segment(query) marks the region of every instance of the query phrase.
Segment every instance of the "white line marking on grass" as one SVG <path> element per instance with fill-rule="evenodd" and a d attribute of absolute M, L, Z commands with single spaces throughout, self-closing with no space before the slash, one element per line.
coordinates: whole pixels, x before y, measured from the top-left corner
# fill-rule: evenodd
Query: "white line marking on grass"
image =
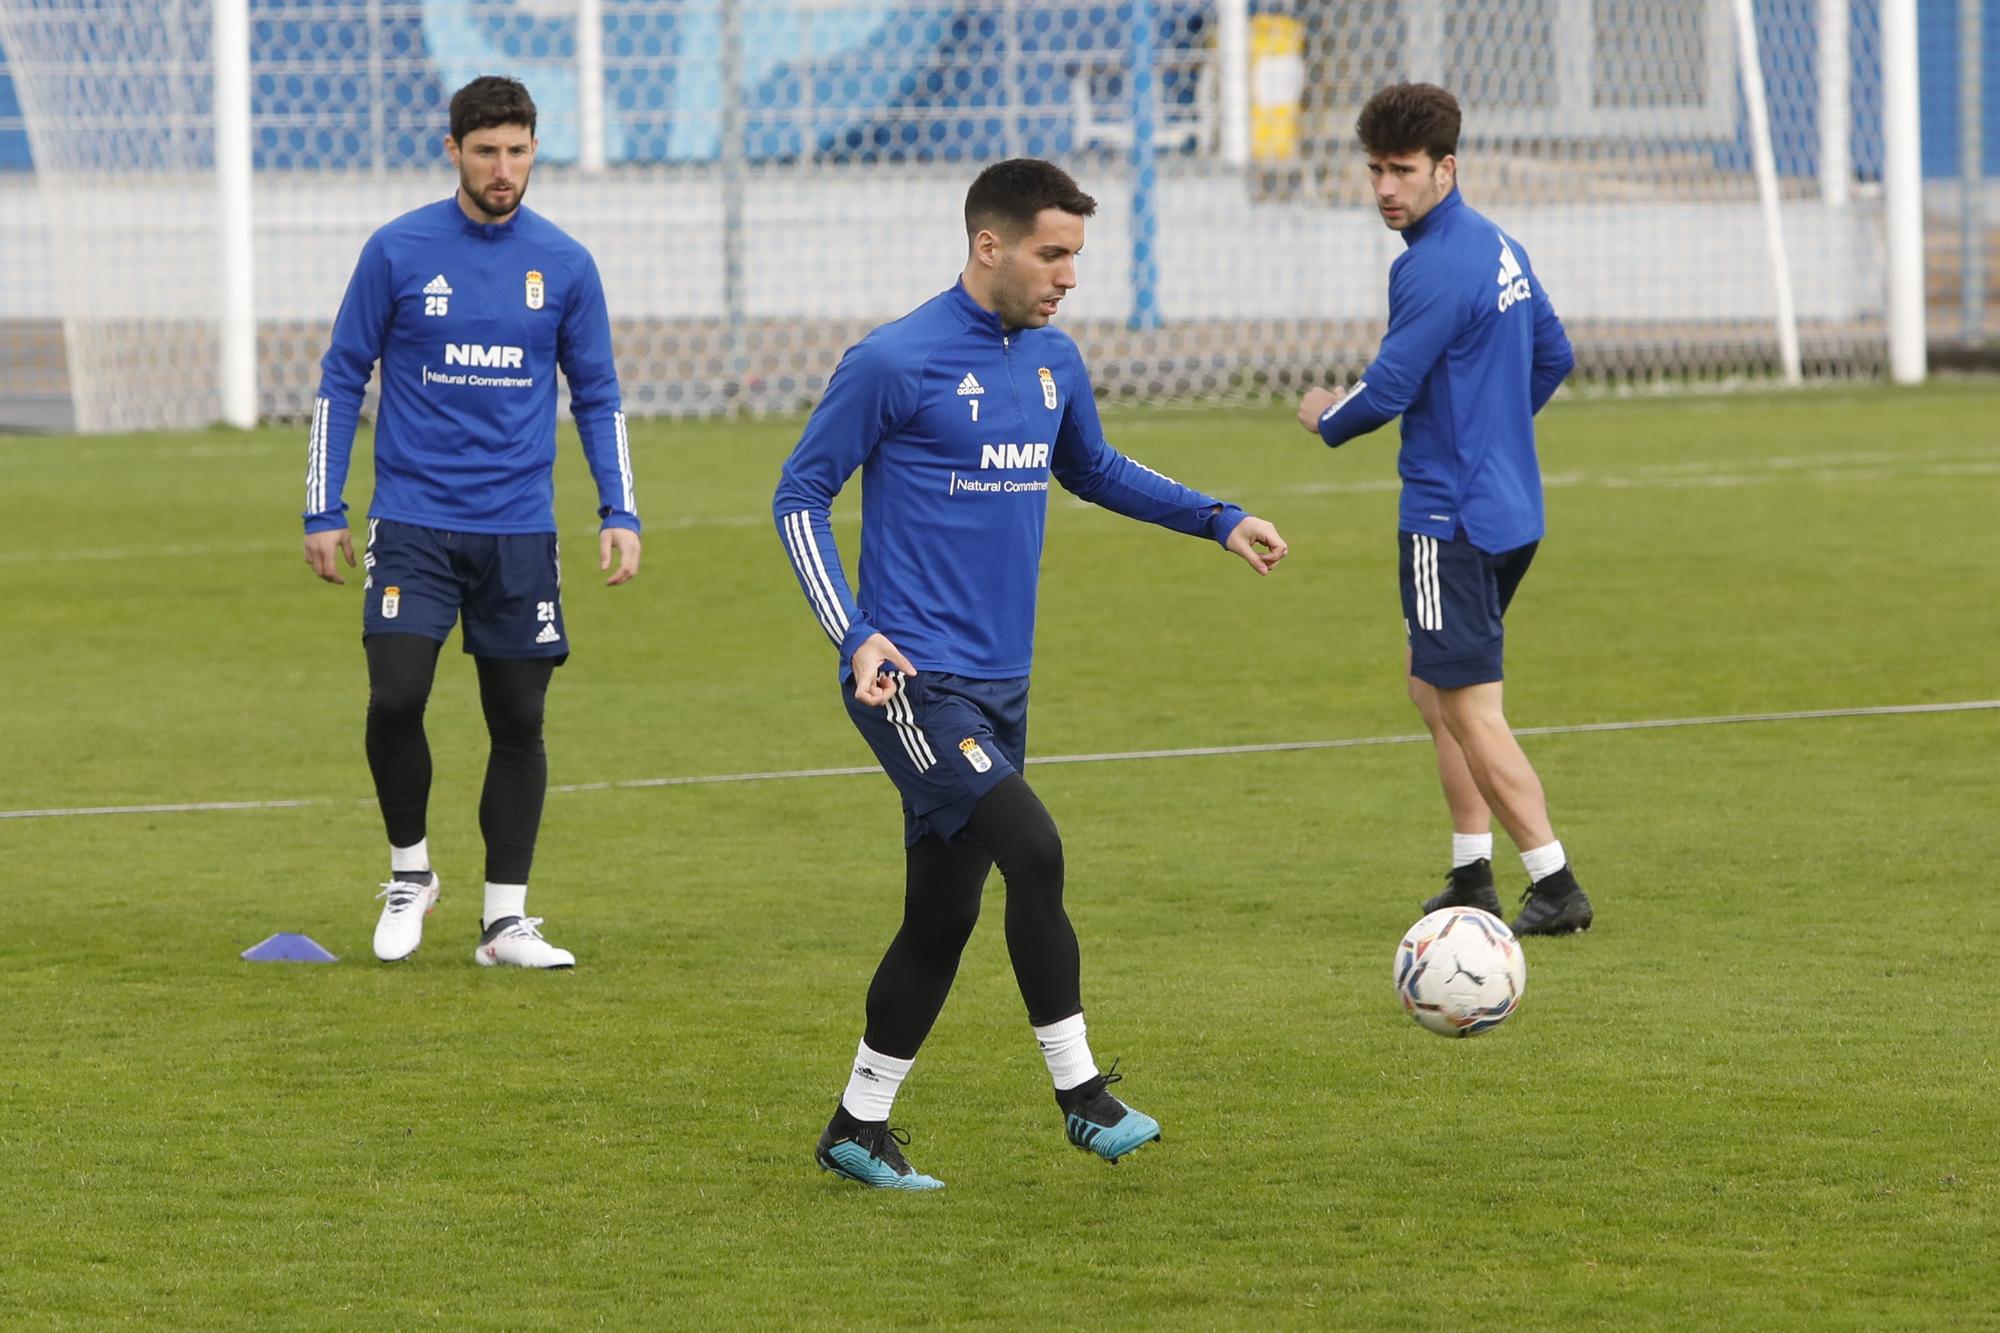
<path fill-rule="evenodd" d="M 304 798 L 284 800 L 234 801 L 39 809 L 0 811 L 0 819 L 18 819 L 142 814 L 167 814 L 316 807 L 346 803 L 326 798 Z"/>
<path fill-rule="evenodd" d="M 0 565 L 37 564 L 63 564 L 86 561 L 118 561 L 192 557 L 289 554 L 302 557 L 301 539 L 282 542 L 215 543 L 139 548 L 119 547 L 87 548 L 65 551 L 35 550 L 0 551 Z M 772 524 L 769 516 L 700 515 L 647 521 L 647 532 L 717 527 L 740 528 Z M 563 542 L 580 543 L 594 542 L 600 534 L 596 529 L 560 534 Z M 858 521 L 858 512 L 834 514 L 835 523 Z"/>
<path fill-rule="evenodd" d="M 1513 728 L 1516 737 L 1580 734 L 1821 719 L 1977 711 L 2000 709 L 2000 699 L 1936 704 L 1903 705 L 1559 725 Z M 1061 756 L 1031 757 L 1028 764 L 1063 764 L 1338 749 L 1430 741 L 1429 732 L 1381 736 Z"/>
<path fill-rule="evenodd" d="M 1591 487 L 1616 490 L 1649 489 L 1730 488 L 1796 481 L 1802 473 L 1809 480 L 1833 484 L 2000 474 L 2000 451 L 1960 448 L 1893 453 L 1878 450 L 1759 460 L 1732 460 L 1727 468 L 1709 463 L 1679 463 L 1643 466 L 1627 472 L 1549 472 L 1542 478 L 1545 489 Z M 297 539 L 283 542 L 210 543 L 161 547 L 91 547 L 67 550 L 40 549 L 0 551 L 0 566 L 221 556 L 298 554 L 302 549 Z M 1275 486 L 1224 486 L 1217 492 L 1275 498 L 1385 494 L 1401 490 L 1400 477 L 1326 480 Z M 768 512 L 748 515 L 696 514 L 647 521 L 648 532 L 764 527 L 774 523 Z M 846 505 L 831 517 L 836 525 L 858 523 L 858 509 Z M 1063 510 L 1084 510 L 1095 506 L 1072 495 L 1058 502 Z M 563 542 L 582 543 L 596 539 L 597 531 L 562 533 Z"/>
<path fill-rule="evenodd" d="M 0 552 L 0 565 L 27 564 L 65 564 L 88 561 L 114 561 L 195 557 L 251 555 L 291 552 L 302 556 L 302 543 L 296 541 L 280 545 L 266 542 L 216 543 L 138 548 L 89 548 L 66 551 L 25 550 Z"/>
<path fill-rule="evenodd" d="M 234 458 L 295 452 L 304 439 L 302 431 L 298 442 L 250 441 L 237 442 L 169 443 L 133 447 L 105 446 L 76 448 L 71 442 L 74 437 L 60 436 L 11 440 L 7 449 L 0 452 L 0 467 L 47 466 L 69 469 L 79 464 L 105 462 L 128 463 L 135 459 L 155 459 L 159 460 Z M 35 454 L 33 445 L 53 445 L 54 451 L 44 455 Z"/>
<path fill-rule="evenodd" d="M 1547 736 L 1828 719 L 1898 716 L 2000 710 L 2000 700 L 1969 701 L 1573 724 L 1516 728 L 1516 736 Z M 1377 736 L 1031 757 L 1030 766 L 1171 759 L 1356 748 L 1429 741 L 1428 732 Z M 372 804 L 373 798 L 307 798 L 302 799 L 54 808 L 0 811 L 0 819 L 58 818 L 113 815 L 162 814 L 325 807 L 346 804 Z M 857 776 L 879 773 L 877 765 L 615 780 L 551 786 L 550 793 L 576 793 Z"/>

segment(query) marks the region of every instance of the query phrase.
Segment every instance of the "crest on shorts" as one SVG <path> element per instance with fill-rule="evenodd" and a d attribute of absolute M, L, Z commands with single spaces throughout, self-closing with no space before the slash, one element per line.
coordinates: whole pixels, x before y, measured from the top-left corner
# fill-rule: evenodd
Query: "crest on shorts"
<path fill-rule="evenodd" d="M 381 614 L 384 619 L 393 620 L 399 615 L 400 607 L 400 586 L 389 586 L 384 588 L 381 603 Z"/>
<path fill-rule="evenodd" d="M 527 308 L 531 310 L 538 310 L 543 308 L 545 297 L 543 274 L 537 270 L 531 270 L 526 273 L 525 288 L 525 300 Z"/>
<path fill-rule="evenodd" d="M 992 766 L 992 762 L 975 738 L 967 737 L 959 743 L 959 749 L 977 773 L 986 773 Z"/>
<path fill-rule="evenodd" d="M 1058 407 L 1058 398 L 1056 385 L 1051 369 L 1042 366 L 1038 371 L 1045 406 L 1052 411 Z"/>

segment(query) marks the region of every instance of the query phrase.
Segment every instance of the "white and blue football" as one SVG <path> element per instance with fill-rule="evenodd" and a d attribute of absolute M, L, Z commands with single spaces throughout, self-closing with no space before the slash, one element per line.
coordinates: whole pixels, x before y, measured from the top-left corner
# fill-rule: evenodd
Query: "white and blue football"
<path fill-rule="evenodd" d="M 1496 1027 L 1517 1009 L 1525 989 L 1527 965 L 1516 937 L 1499 918 L 1473 907 L 1452 906 L 1427 914 L 1406 932 L 1396 950 L 1393 973 L 1397 994 L 1405 1010 L 1424 1028 L 1444 1036 L 1469 1037 Z"/>

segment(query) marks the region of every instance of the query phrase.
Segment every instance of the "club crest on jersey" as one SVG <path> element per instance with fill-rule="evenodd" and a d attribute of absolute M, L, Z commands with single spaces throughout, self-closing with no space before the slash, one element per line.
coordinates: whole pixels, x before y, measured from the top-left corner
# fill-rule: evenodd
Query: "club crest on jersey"
<path fill-rule="evenodd" d="M 991 769 L 992 762 L 975 738 L 967 737 L 959 743 L 959 749 L 976 772 L 985 773 Z"/>
<path fill-rule="evenodd" d="M 525 286 L 525 300 L 527 308 L 531 310 L 538 310 L 543 308 L 545 297 L 543 274 L 537 270 L 531 270 L 526 273 Z"/>
<path fill-rule="evenodd" d="M 393 620 L 399 615 L 400 607 L 400 586 L 389 586 L 384 588 L 381 603 L 381 614 L 384 619 Z"/>
<path fill-rule="evenodd" d="M 1055 382 L 1051 369 L 1042 366 L 1038 371 L 1045 406 L 1052 411 L 1058 407 L 1058 396 Z"/>

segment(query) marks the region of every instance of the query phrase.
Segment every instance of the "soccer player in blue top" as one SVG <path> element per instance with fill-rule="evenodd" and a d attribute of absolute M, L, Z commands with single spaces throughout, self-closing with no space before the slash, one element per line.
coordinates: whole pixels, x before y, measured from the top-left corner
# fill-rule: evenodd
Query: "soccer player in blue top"
<path fill-rule="evenodd" d="M 1357 383 L 1343 393 L 1316 387 L 1302 396 L 1299 423 L 1336 447 L 1401 415 L 1399 548 L 1409 691 L 1434 740 L 1439 774 L 1453 824 L 1453 865 L 1443 891 L 1423 903 L 1426 911 L 1463 904 L 1501 915 L 1492 873 L 1491 817 L 1496 814 L 1518 849 L 1531 882 L 1512 928 L 1519 935 L 1565 934 L 1589 928 L 1593 912 L 1552 829 L 1540 781 L 1507 724 L 1502 707 L 1502 618 L 1544 535 L 1542 493 L 1532 420 L 1575 364 L 1568 338 L 1521 244 L 1465 204 L 1455 185 L 1460 110 L 1450 92 L 1427 83 L 1399 83 L 1377 92 L 1356 122 L 1382 218 L 1408 245 L 1391 267 L 1389 324 L 1378 354 Z"/>
<path fill-rule="evenodd" d="M 342 493 L 364 390 L 378 360 L 382 382 L 374 448 L 376 488 L 369 512 L 362 627 L 370 684 L 365 746 L 390 844 L 390 875 L 374 939 L 376 956 L 390 962 L 414 953 L 439 889 L 427 846 L 427 808 L 432 769 L 423 718 L 441 645 L 462 616 L 465 651 L 474 656 L 491 749 L 478 816 L 486 846 L 486 881 L 478 964 L 570 968 L 574 955 L 545 941 L 524 904 L 545 792 L 544 698 L 555 667 L 568 658 L 553 493 L 557 369 L 569 383 L 572 411 L 599 492 L 600 564 L 615 587 L 638 573 L 641 550 L 629 455 L 603 291 L 593 259 L 579 243 L 522 204 L 535 156 L 536 108 L 525 87 L 510 79 L 482 76 L 454 94 L 445 146 L 461 177 L 454 197 L 415 210 L 378 229 L 364 247 L 336 319 L 312 420 L 304 522 L 306 562 L 322 580 L 343 584 L 338 558 L 355 564 Z"/>
<path fill-rule="evenodd" d="M 1016 979 L 1072 1143 L 1112 1162 L 1161 1135 L 1157 1122 L 1106 1091 L 1121 1076 L 1098 1071 L 1085 1038 L 1078 942 L 1063 906 L 1064 850 L 1053 819 L 1024 778 L 1027 703 L 1038 575 L 1050 481 L 1115 512 L 1216 541 L 1264 575 L 1286 554 L 1272 525 L 1143 467 L 1106 444 L 1085 367 L 1073 340 L 1048 324 L 1077 280 L 1076 260 L 1095 201 L 1052 163 L 1017 158 L 988 167 L 972 184 L 964 207 L 970 254 L 957 283 L 901 319 L 877 329 L 846 352 L 779 479 L 773 515 L 810 610 L 838 652 L 845 708 L 903 798 L 907 877 L 903 920 L 868 989 L 865 1028 L 844 1094 L 815 1151 L 821 1167 L 873 1187 L 924 1190 L 941 1183 L 910 1168 L 888 1123 L 892 1102 L 943 1004 L 979 912 L 983 885 L 996 862 L 1006 882 L 1005 936 Z M 857 467 L 863 475 L 860 585 L 851 591 L 829 525 L 829 506 Z"/>

